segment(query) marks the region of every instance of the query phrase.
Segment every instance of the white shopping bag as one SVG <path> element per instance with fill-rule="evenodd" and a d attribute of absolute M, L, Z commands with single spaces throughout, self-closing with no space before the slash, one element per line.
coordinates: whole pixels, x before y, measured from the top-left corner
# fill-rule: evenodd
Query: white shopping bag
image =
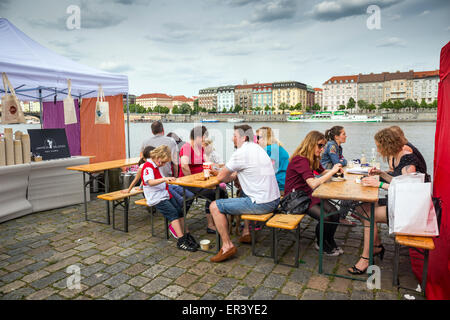
<path fill-rule="evenodd" d="M 64 120 L 66 125 L 71 124 L 78 123 L 77 118 L 75 106 L 74 101 L 71 95 L 71 81 L 72 80 L 68 79 L 68 94 L 66 98 L 64 100 Z"/>
<path fill-rule="evenodd" d="M 103 90 L 101 84 L 99 87 L 96 105 L 95 112 L 95 124 L 110 124 L 109 109 L 109 102 L 105 101 L 105 98 Z"/>
<path fill-rule="evenodd" d="M 3 82 L 5 93 L 1 99 L 2 111 L 2 123 L 4 124 L 21 123 L 25 123 L 25 118 L 19 101 L 16 95 L 13 87 L 7 77 L 6 73 L 2 73 Z"/>
<path fill-rule="evenodd" d="M 389 230 L 390 234 L 394 233 L 395 219 L 395 202 L 396 196 L 395 192 L 396 188 L 396 185 L 403 183 L 411 184 L 414 183 L 424 183 L 425 176 L 423 173 L 419 173 L 415 172 L 416 173 L 412 173 L 395 177 L 393 177 L 389 185 L 388 194 L 388 208 Z"/>

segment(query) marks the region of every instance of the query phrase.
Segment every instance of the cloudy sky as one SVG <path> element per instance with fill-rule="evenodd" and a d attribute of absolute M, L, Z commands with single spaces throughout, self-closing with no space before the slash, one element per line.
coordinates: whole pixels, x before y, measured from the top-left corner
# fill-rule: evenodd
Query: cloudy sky
<path fill-rule="evenodd" d="M 305 0 L 88 0 L 0 0 L 0 17 L 7 18 L 30 37 L 58 53 L 84 64 L 107 71 L 129 75 L 130 94 L 162 92 L 174 95 L 197 96 L 199 89 L 211 86 L 248 83 L 294 80 L 318 87 L 332 76 L 386 71 L 431 70 L 439 68 L 440 49 L 450 40 L 450 1 L 446 0 Z M 80 8 L 80 29 L 68 29 L 67 21 L 74 21 L 68 9 L 72 4 Z M 379 17 L 377 11 L 367 10 L 372 4 L 379 8 Z"/>

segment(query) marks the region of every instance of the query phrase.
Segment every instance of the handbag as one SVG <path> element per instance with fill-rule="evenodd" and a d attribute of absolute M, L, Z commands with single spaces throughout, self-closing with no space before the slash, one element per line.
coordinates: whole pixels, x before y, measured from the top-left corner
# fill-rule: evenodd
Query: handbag
<path fill-rule="evenodd" d="M 3 82 L 5 93 L 1 100 L 2 110 L 2 123 L 5 124 L 21 123 L 25 123 L 25 119 L 20 102 L 17 97 L 15 93 L 14 89 L 9 80 L 5 72 L 2 73 Z M 10 93 L 12 94 L 8 94 L 8 90 Z"/>
<path fill-rule="evenodd" d="M 95 124 L 110 124 L 109 109 L 109 102 L 105 101 L 105 98 L 103 90 L 101 85 L 99 85 L 99 87 L 95 111 Z"/>
<path fill-rule="evenodd" d="M 65 125 L 73 124 L 78 122 L 77 119 L 76 111 L 74 101 L 71 95 L 71 81 L 72 80 L 68 79 L 68 93 L 67 97 L 63 100 L 64 106 L 64 117 Z"/>
<path fill-rule="evenodd" d="M 280 202 L 279 208 L 275 211 L 278 213 L 291 214 L 304 214 L 308 210 L 311 203 L 311 199 L 305 191 L 301 190 L 294 190 L 283 198 Z"/>

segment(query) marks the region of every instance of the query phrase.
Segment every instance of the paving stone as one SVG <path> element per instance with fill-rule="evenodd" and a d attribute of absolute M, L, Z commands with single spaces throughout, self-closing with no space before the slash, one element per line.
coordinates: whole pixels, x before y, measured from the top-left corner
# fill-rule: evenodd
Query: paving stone
<path fill-rule="evenodd" d="M 361 291 L 353 290 L 351 296 L 351 300 L 374 300 L 373 296 L 373 292 L 363 291 Z"/>
<path fill-rule="evenodd" d="M 250 287 L 256 287 L 260 285 L 265 277 L 265 274 L 260 273 L 258 272 L 252 271 L 241 281 Z"/>
<path fill-rule="evenodd" d="M 97 273 L 92 275 L 87 278 L 82 278 L 81 281 L 84 285 L 85 284 L 90 287 L 94 286 L 110 278 L 111 276 L 110 274 L 106 273 Z"/>
<path fill-rule="evenodd" d="M 16 290 L 26 285 L 26 283 L 20 280 L 17 280 L 1 287 L 0 288 L 0 292 L 4 293 L 8 293 L 12 291 Z"/>
<path fill-rule="evenodd" d="M 86 291 L 85 294 L 93 298 L 97 298 L 105 295 L 112 290 L 106 286 L 102 284 L 99 284 L 95 286 Z"/>
<path fill-rule="evenodd" d="M 300 300 L 323 300 L 323 297 L 324 293 L 320 291 L 310 289 L 306 289 L 302 294 Z"/>
<path fill-rule="evenodd" d="M 51 285 L 56 282 L 61 280 L 62 279 L 67 278 L 70 276 L 68 274 L 62 271 L 57 271 L 59 272 L 52 273 L 49 275 L 38 280 L 31 282 L 30 285 L 34 288 L 38 290 L 42 289 Z"/>
<path fill-rule="evenodd" d="M 134 276 L 141 273 L 149 268 L 146 265 L 139 263 L 133 265 L 127 269 L 122 272 L 125 273 L 129 275 Z"/>
<path fill-rule="evenodd" d="M 8 275 L 2 276 L 1 280 L 5 283 L 9 283 L 18 279 L 22 278 L 24 275 L 24 274 L 20 272 L 15 271 L 13 272 L 6 274 Z"/>
<path fill-rule="evenodd" d="M 150 300 L 169 300 L 171 299 L 166 296 L 159 294 L 157 294 L 153 296 Z"/>
<path fill-rule="evenodd" d="M 255 292 L 255 289 L 250 287 L 240 285 L 233 289 L 233 291 L 224 299 L 229 300 L 248 300 L 251 295 Z"/>
<path fill-rule="evenodd" d="M 289 281 L 295 282 L 303 284 L 307 284 L 312 274 L 309 270 L 301 269 L 296 269 L 291 273 L 289 277 Z"/>
<path fill-rule="evenodd" d="M 30 295 L 35 292 L 37 292 L 35 290 L 29 287 L 24 287 L 14 290 L 7 294 L 1 297 L 0 298 L 2 300 L 23 300 L 26 296 Z"/>
<path fill-rule="evenodd" d="M 20 261 L 12 264 L 10 264 L 4 267 L 5 270 L 12 272 L 23 268 L 31 264 L 35 263 L 35 261 L 30 259 L 24 259 Z"/>
<path fill-rule="evenodd" d="M 109 300 L 118 300 L 122 299 L 126 296 L 136 291 L 135 290 L 132 286 L 131 286 L 127 284 L 122 284 L 117 288 L 111 291 L 105 295 L 103 297 Z"/>
<path fill-rule="evenodd" d="M 298 297 L 302 291 L 303 285 L 299 284 L 299 283 L 288 281 L 282 288 L 281 293 L 284 294 L 292 296 Z"/>
<path fill-rule="evenodd" d="M 182 274 L 186 272 L 186 269 L 181 268 L 177 267 L 173 267 L 169 268 L 161 274 L 164 276 L 168 278 L 175 279 L 182 275 Z"/>
<path fill-rule="evenodd" d="M 168 268 L 167 266 L 157 264 L 148 269 L 144 272 L 143 271 L 142 275 L 152 279 L 156 277 Z"/>
<path fill-rule="evenodd" d="M 65 289 L 60 291 L 59 294 L 61 296 L 68 299 L 73 299 L 88 289 L 88 287 L 84 285 L 80 285 L 80 289 L 73 289 L 65 288 Z"/>
<path fill-rule="evenodd" d="M 128 281 L 131 277 L 129 275 L 123 274 L 122 273 L 113 276 L 107 280 L 102 283 L 111 287 L 116 288 Z"/>
<path fill-rule="evenodd" d="M 253 300 L 272 300 L 278 292 L 279 291 L 269 288 L 263 287 L 259 287 L 251 298 Z"/>
<path fill-rule="evenodd" d="M 265 280 L 263 284 L 265 287 L 276 288 L 278 289 L 282 287 L 286 281 L 286 276 L 281 275 L 277 274 L 270 274 Z"/>
<path fill-rule="evenodd" d="M 166 296 L 172 299 L 175 299 L 184 292 L 185 289 L 183 287 L 176 285 L 171 285 L 167 287 L 160 292 L 161 294 Z"/>
<path fill-rule="evenodd" d="M 199 295 L 204 295 L 207 291 L 212 285 L 210 284 L 198 282 L 188 287 L 187 290 L 188 291 L 194 294 Z"/>
<path fill-rule="evenodd" d="M 223 278 L 218 281 L 216 285 L 211 288 L 211 292 L 220 294 L 224 295 L 228 295 L 235 286 L 237 285 L 238 281 L 237 279 L 229 278 Z"/>
<path fill-rule="evenodd" d="M 119 262 L 114 264 L 109 267 L 105 268 L 104 271 L 111 274 L 116 274 L 130 267 L 130 265 L 126 263 L 122 262 Z"/>
<path fill-rule="evenodd" d="M 180 257 L 170 256 L 164 259 L 165 260 L 160 261 L 160 264 L 164 265 L 168 267 L 170 267 L 176 265 L 181 259 Z"/>
<path fill-rule="evenodd" d="M 185 292 L 184 292 L 175 299 L 177 300 L 197 300 L 200 298 L 192 294 Z"/>
<path fill-rule="evenodd" d="M 329 283 L 329 290 L 331 291 L 335 291 L 343 293 L 347 293 L 349 289 L 351 286 L 351 280 L 337 277 L 335 277 L 333 281 Z"/>
<path fill-rule="evenodd" d="M 223 300 L 224 298 L 224 297 L 220 295 L 216 295 L 212 293 L 208 293 L 206 294 L 202 297 L 201 298 L 200 300 L 213 300 L 211 301 Z"/>
<path fill-rule="evenodd" d="M 175 284 L 179 285 L 183 287 L 187 287 L 189 286 L 196 281 L 199 277 L 196 275 L 188 273 L 185 273 L 183 274 L 175 280 Z"/>
<path fill-rule="evenodd" d="M 149 295 L 146 294 L 138 291 L 137 291 L 124 298 L 124 300 L 147 300 L 149 299 Z"/>
<path fill-rule="evenodd" d="M 326 290 L 328 286 L 329 280 L 327 277 L 319 275 L 316 275 L 311 277 L 307 284 L 307 287 L 313 289 L 324 291 Z"/>
<path fill-rule="evenodd" d="M 348 293 L 337 292 L 329 291 L 330 292 L 326 292 L 324 298 L 326 300 L 349 300 L 349 297 Z"/>
<path fill-rule="evenodd" d="M 25 300 L 43 300 L 47 298 L 57 292 L 55 289 L 49 288 L 45 288 L 33 293 L 25 298 L 27 299 Z"/>
<path fill-rule="evenodd" d="M 148 294 L 152 294 L 160 291 L 163 289 L 173 281 L 171 279 L 160 276 L 159 276 L 140 289 L 143 292 Z"/>
<path fill-rule="evenodd" d="M 193 266 L 189 271 L 197 275 L 202 275 L 214 268 L 213 264 L 212 264 L 208 262 L 199 262 L 199 263 Z"/>

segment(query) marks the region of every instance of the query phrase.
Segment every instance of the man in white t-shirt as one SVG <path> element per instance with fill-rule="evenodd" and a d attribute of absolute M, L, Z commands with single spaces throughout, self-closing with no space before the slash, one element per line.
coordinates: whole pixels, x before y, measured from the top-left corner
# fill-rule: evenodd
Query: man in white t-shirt
<path fill-rule="evenodd" d="M 238 178 L 243 192 L 243 196 L 239 198 L 221 199 L 211 202 L 210 211 L 217 229 L 222 239 L 223 244 L 221 249 L 217 255 L 211 258 L 211 262 L 220 262 L 234 255 L 237 251 L 230 238 L 228 231 L 228 222 L 225 214 L 235 215 L 250 214 L 266 214 L 274 211 L 278 206 L 280 199 L 280 194 L 271 159 L 264 150 L 257 144 L 253 143 L 253 131 L 251 127 L 247 125 L 234 126 L 233 142 L 237 149 L 232 155 L 230 159 L 219 173 L 217 178 L 221 182 L 229 182 Z M 245 221 L 244 230 L 239 242 L 247 243 L 251 242 L 248 221 Z"/>

